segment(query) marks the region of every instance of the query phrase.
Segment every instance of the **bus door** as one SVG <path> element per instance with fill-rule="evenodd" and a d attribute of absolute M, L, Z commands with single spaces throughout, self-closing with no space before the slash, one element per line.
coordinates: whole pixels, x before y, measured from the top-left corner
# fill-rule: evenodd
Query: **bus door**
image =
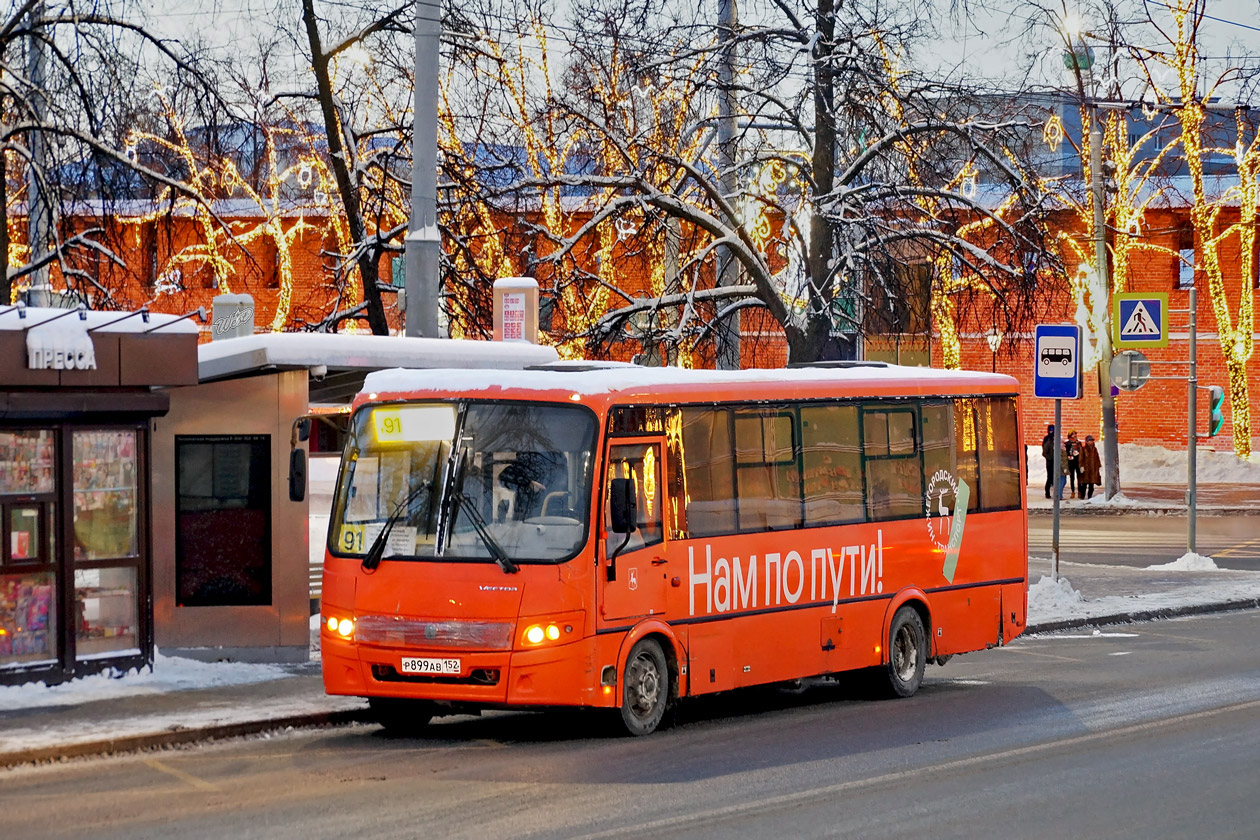
<path fill-rule="evenodd" d="M 597 576 L 600 593 L 600 613 L 603 620 L 620 620 L 664 613 L 669 572 L 665 552 L 662 501 L 664 495 L 663 466 L 664 438 L 638 438 L 610 441 L 602 496 L 603 504 L 600 553 L 602 573 Z M 615 531 L 610 501 L 614 479 L 624 479 L 619 486 L 627 488 L 634 502 L 634 528 L 627 533 Z"/>

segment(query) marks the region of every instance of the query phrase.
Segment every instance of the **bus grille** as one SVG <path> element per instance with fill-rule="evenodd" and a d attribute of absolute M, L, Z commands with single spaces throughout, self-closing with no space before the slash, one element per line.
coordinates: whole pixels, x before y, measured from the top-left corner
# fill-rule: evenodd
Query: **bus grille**
<path fill-rule="evenodd" d="M 493 686 L 498 684 L 500 677 L 500 669 L 473 669 L 468 676 L 445 676 L 400 674 L 392 665 L 374 664 L 371 668 L 374 679 L 381 682 L 451 684 Z"/>

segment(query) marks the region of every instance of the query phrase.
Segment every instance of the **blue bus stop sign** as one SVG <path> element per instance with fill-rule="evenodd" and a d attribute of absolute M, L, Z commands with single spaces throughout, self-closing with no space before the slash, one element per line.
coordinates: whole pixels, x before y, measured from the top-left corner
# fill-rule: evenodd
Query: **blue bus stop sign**
<path fill-rule="evenodd" d="M 1034 395 L 1043 398 L 1066 399 L 1081 399 L 1080 355 L 1081 339 L 1080 327 L 1076 325 L 1037 325 L 1035 335 L 1034 382 Z"/>

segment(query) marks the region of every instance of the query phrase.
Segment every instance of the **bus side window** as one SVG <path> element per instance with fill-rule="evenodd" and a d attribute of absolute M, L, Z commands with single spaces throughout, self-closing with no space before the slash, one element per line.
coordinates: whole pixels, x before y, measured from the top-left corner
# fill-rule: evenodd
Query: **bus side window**
<path fill-rule="evenodd" d="M 861 438 L 858 426 L 858 411 L 856 405 L 803 405 L 800 409 L 802 443 L 804 516 L 806 527 L 865 521 L 865 512 L 863 485 Z"/>
<path fill-rule="evenodd" d="M 923 516 L 923 490 L 922 471 L 917 446 L 916 412 L 909 408 L 865 407 L 863 413 L 864 451 L 867 485 L 868 518 L 873 521 Z"/>
<path fill-rule="evenodd" d="M 980 480 L 984 491 L 983 510 L 999 510 L 1019 507 L 1021 500 L 1019 476 L 1020 460 L 1020 445 L 1016 437 L 1017 431 L 1014 399 L 1006 397 L 995 397 L 977 401 L 978 419 L 983 426 L 986 445 L 979 452 Z"/>
<path fill-rule="evenodd" d="M 985 488 L 980 485 L 979 452 L 982 445 L 981 428 L 977 421 L 977 407 L 984 401 L 973 398 L 955 399 L 954 415 L 955 437 L 955 450 L 958 479 L 967 483 L 971 490 L 968 511 L 978 511 L 985 498 Z"/>
<path fill-rule="evenodd" d="M 682 412 L 682 432 L 685 478 L 685 528 L 690 537 L 717 536 L 736 532 L 735 516 L 734 455 L 731 434 L 731 412 L 727 409 L 692 407 L 683 407 Z"/>
<path fill-rule="evenodd" d="M 604 491 L 604 522 L 608 535 L 606 551 L 609 557 L 624 544 L 622 551 L 630 551 L 661 542 L 663 538 L 661 455 L 659 443 L 612 445 L 609 451 L 608 481 Z M 636 530 L 627 535 L 612 530 L 611 503 L 611 482 L 613 478 L 629 479 L 634 490 L 637 513 Z"/>
<path fill-rule="evenodd" d="M 779 408 L 760 408 L 753 409 L 738 409 L 735 415 L 735 457 L 739 532 L 746 533 L 801 527 L 802 509 L 801 492 L 797 464 L 793 412 Z"/>
<path fill-rule="evenodd" d="M 947 473 L 957 479 L 958 474 L 954 450 L 955 436 L 952 403 L 924 404 L 921 409 L 923 448 L 924 475 L 928 483 L 940 472 Z M 975 487 L 971 485 L 973 492 Z"/>

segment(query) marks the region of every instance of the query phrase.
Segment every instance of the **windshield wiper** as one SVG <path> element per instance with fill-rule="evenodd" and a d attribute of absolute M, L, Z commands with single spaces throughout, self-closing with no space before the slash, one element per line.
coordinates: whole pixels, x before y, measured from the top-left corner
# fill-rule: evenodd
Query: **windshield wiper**
<path fill-rule="evenodd" d="M 452 494 L 452 500 L 455 506 L 451 519 L 452 531 L 460 510 L 466 511 L 475 531 L 494 560 L 505 573 L 512 574 L 519 572 L 519 567 L 510 558 L 489 530 L 486 522 L 476 505 L 463 491 Z"/>
<path fill-rule="evenodd" d="M 433 485 L 430 481 L 426 480 L 412 490 L 399 502 L 386 520 L 383 526 L 362 560 L 361 567 L 366 570 L 372 570 L 378 567 L 383 557 L 384 549 L 389 535 L 393 528 L 403 517 L 406 513 L 408 505 L 422 495 L 430 493 Z"/>

